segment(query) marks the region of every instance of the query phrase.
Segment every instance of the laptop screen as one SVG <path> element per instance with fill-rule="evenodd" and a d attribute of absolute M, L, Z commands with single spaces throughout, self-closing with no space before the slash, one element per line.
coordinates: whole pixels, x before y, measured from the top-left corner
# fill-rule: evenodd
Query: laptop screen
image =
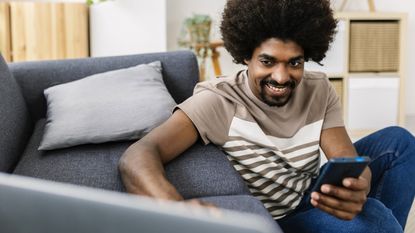
<path fill-rule="evenodd" d="M 93 232 L 110 233 L 144 232 L 149 233 L 183 233 L 187 232 L 208 233 L 216 232 L 237 233 L 266 233 L 275 231 L 266 221 L 255 215 L 223 210 L 213 212 L 206 208 L 189 206 L 183 203 L 176 202 L 158 201 L 149 198 L 103 190 L 95 189 L 19 176 L 0 173 L 0 220 L 1 232 L 44 233 L 49 232 L 72 233 L 89 233 Z"/>

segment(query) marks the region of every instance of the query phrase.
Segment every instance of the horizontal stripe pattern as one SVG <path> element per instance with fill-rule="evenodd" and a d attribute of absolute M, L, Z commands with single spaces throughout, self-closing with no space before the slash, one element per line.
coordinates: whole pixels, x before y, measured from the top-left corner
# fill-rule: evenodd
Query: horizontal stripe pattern
<path fill-rule="evenodd" d="M 303 127 L 292 138 L 279 138 L 271 136 L 265 134 L 256 123 L 245 121 L 235 117 L 232 121 L 229 133 L 229 141 L 225 143 L 222 147 L 233 166 L 241 175 L 247 184 L 252 194 L 262 202 L 274 219 L 278 219 L 283 217 L 298 206 L 303 196 L 304 191 L 309 187 L 312 177 L 318 172 L 320 161 L 320 155 L 319 144 L 322 120 Z"/>

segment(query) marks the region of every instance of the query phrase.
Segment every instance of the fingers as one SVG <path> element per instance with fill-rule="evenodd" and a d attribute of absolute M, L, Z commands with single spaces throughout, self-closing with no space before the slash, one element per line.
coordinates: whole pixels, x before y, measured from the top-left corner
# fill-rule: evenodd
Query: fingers
<path fill-rule="evenodd" d="M 356 178 L 347 178 L 343 180 L 343 185 L 346 187 L 339 187 L 331 185 L 326 184 L 321 186 L 321 193 L 317 192 L 313 192 L 311 195 L 311 204 L 315 207 L 320 209 L 341 219 L 348 220 L 353 219 L 356 215 L 362 211 L 363 206 L 367 199 L 366 194 L 368 183 L 364 178 L 354 179 Z"/>
<path fill-rule="evenodd" d="M 205 202 L 205 201 L 198 199 L 189 199 L 191 200 L 186 200 L 185 202 L 191 205 L 196 206 L 200 206 L 213 208 L 217 208 L 218 207 L 213 204 L 208 202 Z"/>
<path fill-rule="evenodd" d="M 210 214 L 215 217 L 221 217 L 222 215 L 222 213 L 219 208 L 215 205 L 211 203 L 198 199 L 189 199 L 184 202 L 192 206 L 201 207 L 206 207 Z"/>
<path fill-rule="evenodd" d="M 315 207 L 321 209 L 321 210 L 330 214 L 340 219 L 347 220 L 351 220 L 358 214 L 356 213 L 350 212 L 337 209 L 331 207 L 318 202 L 313 199 L 311 199 L 311 204 Z"/>
<path fill-rule="evenodd" d="M 363 207 L 364 203 L 360 202 L 347 201 L 339 199 L 335 197 L 330 196 L 317 193 L 318 192 L 313 192 L 311 196 L 311 197 L 315 204 L 314 206 L 317 207 L 320 205 L 322 205 L 328 208 L 345 212 L 355 215 L 356 215 L 361 212 Z"/>
<path fill-rule="evenodd" d="M 329 185 L 325 184 L 327 185 L 322 185 L 321 190 L 322 193 L 342 200 L 359 203 L 363 203 L 366 202 L 366 198 L 367 199 L 365 190 L 355 190 L 342 187 L 332 186 L 334 185 Z"/>
<path fill-rule="evenodd" d="M 361 190 L 365 190 L 369 189 L 369 185 L 370 187 L 368 180 L 367 180 L 362 176 L 357 179 L 353 178 L 345 178 L 342 183 L 343 183 L 344 187 L 346 187 L 346 188 L 358 191 Z"/>

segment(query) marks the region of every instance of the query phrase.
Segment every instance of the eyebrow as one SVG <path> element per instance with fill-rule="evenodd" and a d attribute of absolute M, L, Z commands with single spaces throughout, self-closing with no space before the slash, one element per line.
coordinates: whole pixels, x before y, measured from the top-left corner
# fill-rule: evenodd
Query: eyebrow
<path fill-rule="evenodd" d="M 279 60 L 274 57 L 267 54 L 261 54 L 257 56 L 259 57 L 257 58 L 261 58 L 273 61 L 275 61 Z M 289 61 L 293 61 L 304 60 L 304 56 L 302 55 L 300 55 L 289 59 Z"/>

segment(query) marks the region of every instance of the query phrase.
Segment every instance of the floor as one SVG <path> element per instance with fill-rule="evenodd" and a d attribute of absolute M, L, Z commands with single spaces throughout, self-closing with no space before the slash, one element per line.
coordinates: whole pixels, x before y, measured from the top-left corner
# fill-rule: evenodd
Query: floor
<path fill-rule="evenodd" d="M 408 218 L 406 227 L 405 232 L 406 233 L 414 233 L 415 231 L 415 200 L 413 204 Z M 413 135 L 415 135 L 415 116 L 407 116 L 406 120 L 406 124 L 405 128 L 412 132 Z"/>

